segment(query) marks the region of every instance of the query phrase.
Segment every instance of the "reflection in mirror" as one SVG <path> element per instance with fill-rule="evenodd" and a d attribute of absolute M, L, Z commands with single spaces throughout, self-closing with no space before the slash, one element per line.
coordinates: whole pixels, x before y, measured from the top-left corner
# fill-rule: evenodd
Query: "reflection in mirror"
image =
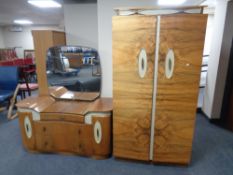
<path fill-rule="evenodd" d="M 61 86 L 66 88 L 67 90 L 75 92 L 100 92 L 101 86 L 101 72 L 100 61 L 99 56 L 97 50 L 88 47 L 78 46 L 56 46 L 48 49 L 47 58 L 47 62 L 46 66 L 47 70 L 46 72 L 49 86 Z"/>

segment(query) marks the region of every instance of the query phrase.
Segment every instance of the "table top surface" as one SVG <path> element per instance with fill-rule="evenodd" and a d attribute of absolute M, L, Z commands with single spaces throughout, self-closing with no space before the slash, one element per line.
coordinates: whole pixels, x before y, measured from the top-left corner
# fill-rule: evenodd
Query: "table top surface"
<path fill-rule="evenodd" d="M 17 103 L 16 105 L 18 108 L 34 110 L 34 111 L 44 113 L 56 113 L 73 114 L 77 114 L 84 115 L 90 112 L 111 112 L 113 107 L 112 106 L 112 98 L 99 98 L 94 101 L 90 102 L 86 101 L 80 101 L 60 100 L 56 100 L 53 98 L 49 96 L 44 96 L 40 97 L 29 97 Z"/>

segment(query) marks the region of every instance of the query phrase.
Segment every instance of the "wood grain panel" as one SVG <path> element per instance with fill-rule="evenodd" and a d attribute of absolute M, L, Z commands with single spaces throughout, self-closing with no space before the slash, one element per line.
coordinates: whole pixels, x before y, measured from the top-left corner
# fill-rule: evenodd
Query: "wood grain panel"
<path fill-rule="evenodd" d="M 51 86 L 53 87 L 49 87 L 49 92 L 51 96 L 59 100 L 76 100 L 89 101 L 93 101 L 99 97 L 100 93 L 98 92 L 76 92 L 67 90 L 65 87 L 61 86 Z"/>
<path fill-rule="evenodd" d="M 112 139 L 112 125 L 111 116 L 97 117 L 99 116 L 93 116 L 92 120 L 93 124 L 93 128 L 96 121 L 100 122 L 102 130 L 102 139 L 100 143 L 98 144 L 96 143 L 94 139 L 93 140 L 93 154 L 98 157 L 99 156 L 104 157 L 104 158 L 109 156 L 111 154 L 112 148 L 111 137 Z"/>
<path fill-rule="evenodd" d="M 207 16 L 199 14 L 178 14 L 180 15 L 163 16 L 161 17 L 160 40 L 158 71 L 157 90 L 156 105 L 155 128 L 154 157 L 153 161 L 158 162 L 176 163 L 185 164 L 189 163 L 191 155 L 193 135 L 194 129 L 198 94 L 202 57 L 204 44 L 206 25 Z M 165 78 L 165 58 L 169 48 L 174 49 L 175 59 L 175 64 L 173 77 L 170 79 Z"/>
<path fill-rule="evenodd" d="M 87 114 L 89 112 L 111 112 L 112 110 L 112 99 L 110 98 L 100 98 L 92 102 L 84 101 L 62 101 L 57 101 L 52 104 L 47 108 L 44 110 L 43 111 L 43 112 L 48 113 L 58 113 L 77 114 L 83 115 Z"/>
<path fill-rule="evenodd" d="M 84 116 L 80 115 L 71 114 L 55 113 L 41 113 L 41 119 L 39 120 L 44 121 L 64 121 L 71 122 L 84 123 Z"/>
<path fill-rule="evenodd" d="M 64 45 L 66 44 L 65 40 L 65 36 L 64 32 L 57 32 L 48 30 L 33 30 L 32 32 L 35 50 L 35 54 L 37 69 L 36 68 L 38 82 L 39 86 L 39 95 L 42 96 L 48 96 L 49 94 L 47 79 L 46 72 L 46 62 L 47 52 L 48 48 L 49 48 L 56 45 Z"/>
<path fill-rule="evenodd" d="M 47 152 L 67 152 L 76 153 L 80 155 L 83 155 L 88 156 L 92 155 L 93 150 L 92 147 L 92 125 L 84 125 L 70 122 L 52 121 L 54 122 L 48 121 L 45 122 L 41 121 L 39 122 L 35 122 L 36 132 L 37 149 L 40 151 Z"/>
<path fill-rule="evenodd" d="M 46 61 L 45 63 L 47 51 L 49 47 L 53 46 L 53 41 L 52 32 L 50 31 L 32 31 L 33 38 L 35 50 L 35 56 L 37 68 L 36 70 L 37 74 L 37 78 L 39 86 L 39 95 L 43 96 L 44 95 L 48 95 L 48 89 L 46 71 Z"/>
<path fill-rule="evenodd" d="M 56 101 L 51 97 L 49 96 L 43 96 L 41 97 L 29 97 L 23 100 L 19 101 L 16 105 L 18 108 L 29 109 L 33 110 L 37 112 L 42 112 L 44 110 L 53 103 Z"/>
<path fill-rule="evenodd" d="M 87 108 L 86 113 L 91 112 L 112 112 L 113 108 L 113 102 L 112 98 L 106 98 L 102 97 L 104 98 L 99 98 L 94 101 L 91 103 L 89 103 L 88 110 Z"/>
<path fill-rule="evenodd" d="M 84 115 L 89 105 L 89 103 L 88 102 L 84 102 L 68 101 L 56 101 L 56 102 L 52 104 L 42 112 L 49 113 L 62 113 L 73 114 L 77 114 Z"/>
<path fill-rule="evenodd" d="M 54 46 L 61 45 L 66 45 L 66 37 L 64 32 L 57 31 L 53 31 L 53 44 Z"/>
<path fill-rule="evenodd" d="M 149 160 L 150 127 L 152 105 L 153 79 L 155 48 L 156 20 L 156 16 L 130 16 L 126 17 L 118 16 L 113 18 L 112 26 L 113 38 L 113 117 L 113 153 L 116 157 L 140 160 Z M 138 67 L 138 57 L 139 53 L 142 48 L 146 49 L 148 60 L 148 69 L 144 78 L 139 78 Z"/>
<path fill-rule="evenodd" d="M 36 133 L 34 125 L 32 118 L 32 113 L 26 112 L 20 112 L 18 113 L 19 115 L 19 124 L 21 132 L 22 141 L 25 148 L 32 151 L 35 150 L 36 147 L 35 134 Z M 30 121 L 31 124 L 32 134 L 31 138 L 28 138 L 26 135 L 24 124 L 24 121 L 25 117 L 28 117 Z"/>
<path fill-rule="evenodd" d="M 49 88 L 49 92 L 52 97 L 57 98 L 61 98 L 59 97 L 66 93 L 69 91 L 64 87 L 62 86 L 50 86 Z"/>

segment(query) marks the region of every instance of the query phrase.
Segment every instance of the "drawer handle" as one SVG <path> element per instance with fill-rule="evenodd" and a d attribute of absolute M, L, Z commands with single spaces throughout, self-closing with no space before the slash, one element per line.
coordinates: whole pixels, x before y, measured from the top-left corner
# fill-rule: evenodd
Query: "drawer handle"
<path fill-rule="evenodd" d="M 43 127 L 43 132 L 46 132 L 46 127 Z"/>
<path fill-rule="evenodd" d="M 165 63 L 165 75 L 167 79 L 171 79 L 173 75 L 175 62 L 174 51 L 171 49 L 169 49 L 166 56 Z"/>
<path fill-rule="evenodd" d="M 98 121 L 96 121 L 94 125 L 94 134 L 95 142 L 98 144 L 100 144 L 102 139 L 102 130 L 101 123 Z"/>
<path fill-rule="evenodd" d="M 81 134 L 81 130 L 79 128 L 78 130 L 78 134 L 80 135 Z"/>
<path fill-rule="evenodd" d="M 30 120 L 28 116 L 27 115 L 24 119 L 24 126 L 26 135 L 29 140 L 32 136 L 32 128 Z"/>
<path fill-rule="evenodd" d="M 144 78 L 146 74 L 147 68 L 147 56 L 146 51 L 143 47 L 140 51 L 138 58 L 138 71 L 140 78 Z"/>

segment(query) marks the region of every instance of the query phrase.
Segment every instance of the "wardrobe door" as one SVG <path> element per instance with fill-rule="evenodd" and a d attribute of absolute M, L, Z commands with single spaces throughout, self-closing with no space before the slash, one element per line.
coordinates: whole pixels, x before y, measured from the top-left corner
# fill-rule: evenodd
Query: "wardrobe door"
<path fill-rule="evenodd" d="M 157 162 L 161 162 L 185 164 L 189 163 L 191 155 L 193 135 L 195 122 L 197 102 L 202 59 L 206 27 L 207 16 L 200 14 L 179 14 L 177 15 L 161 16 L 160 27 L 160 42 L 158 66 L 157 93 L 156 99 L 154 147 L 153 161 Z"/>
<path fill-rule="evenodd" d="M 150 130 L 152 105 L 153 79 L 155 50 L 156 16 L 140 16 L 136 15 L 134 16 L 119 16 L 113 17 L 112 25 L 113 39 L 113 153 L 115 157 L 142 160 L 149 160 Z"/>

